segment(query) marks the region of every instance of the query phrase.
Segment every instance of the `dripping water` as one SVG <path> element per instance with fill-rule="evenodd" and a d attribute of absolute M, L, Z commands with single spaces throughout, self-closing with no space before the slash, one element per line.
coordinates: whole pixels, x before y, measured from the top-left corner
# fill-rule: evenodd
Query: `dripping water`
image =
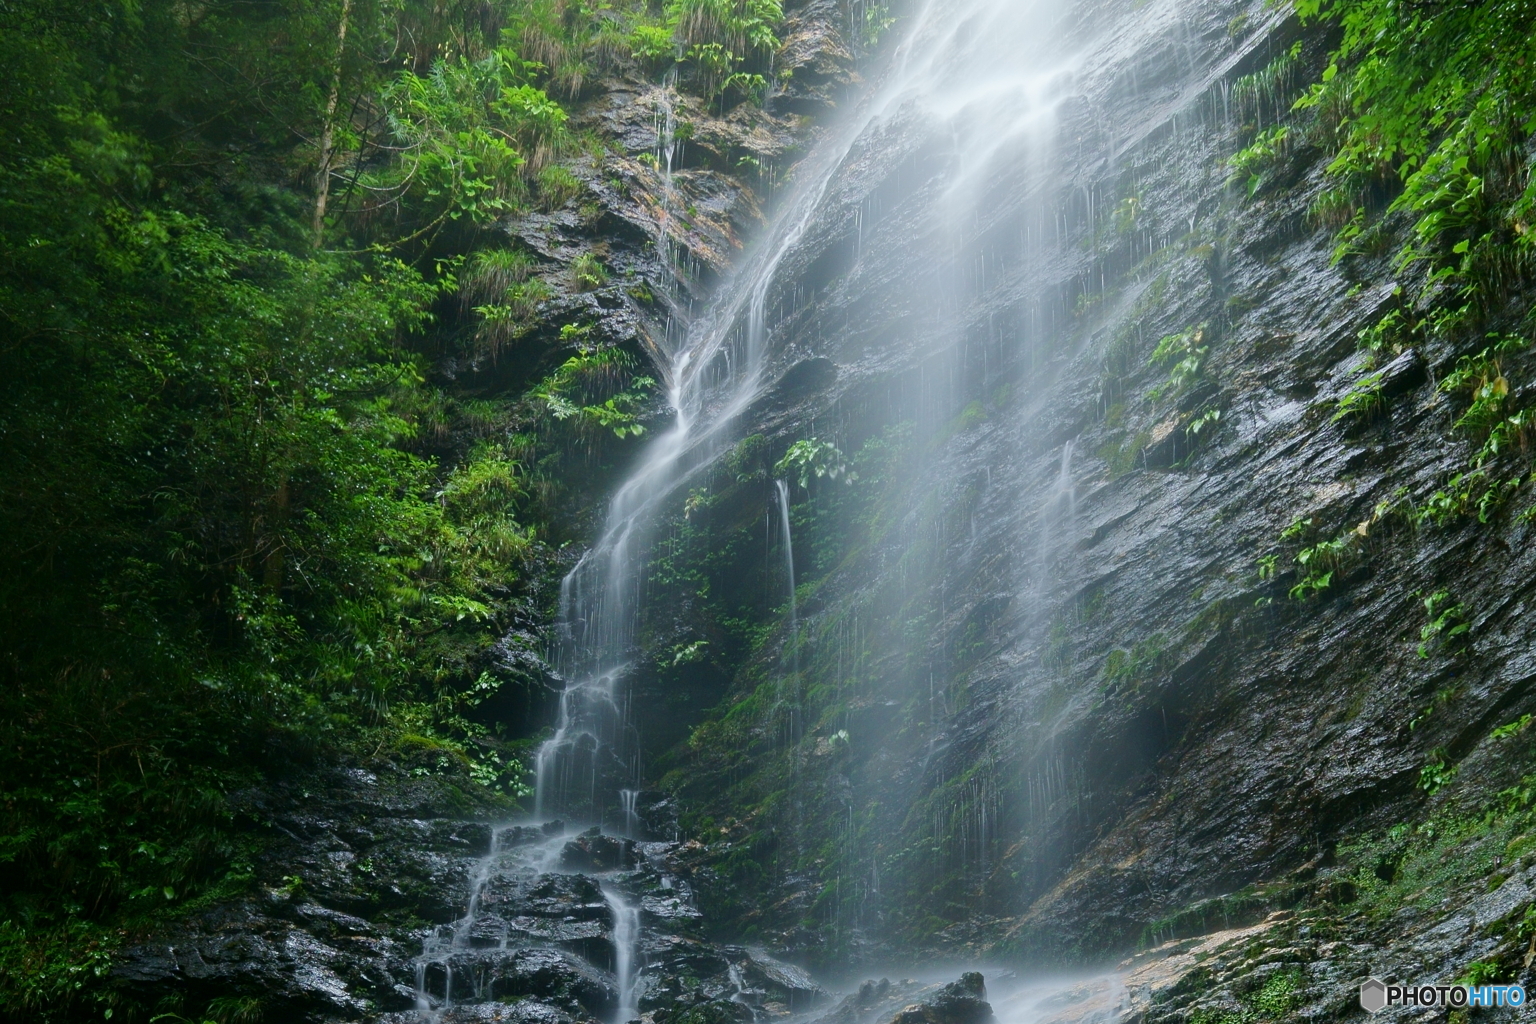
<path fill-rule="evenodd" d="M 640 838 L 639 833 L 638 805 L 639 789 L 621 789 L 620 795 L 623 818 L 623 835 L 630 838 Z"/>
<path fill-rule="evenodd" d="M 787 482 L 783 480 L 776 480 L 775 485 L 780 516 L 781 532 L 781 541 L 787 582 L 788 598 L 788 645 L 793 646 L 798 626 L 797 613 L 797 601 L 794 558 L 790 514 L 790 497 Z"/>

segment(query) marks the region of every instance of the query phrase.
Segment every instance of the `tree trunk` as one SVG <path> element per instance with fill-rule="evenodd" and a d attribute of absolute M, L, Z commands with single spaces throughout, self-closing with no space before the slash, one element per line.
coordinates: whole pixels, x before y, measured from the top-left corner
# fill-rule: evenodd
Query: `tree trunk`
<path fill-rule="evenodd" d="M 323 244 L 326 207 L 328 200 L 335 136 L 335 117 L 343 75 L 345 42 L 348 28 L 352 0 L 342 0 L 337 33 L 337 44 L 332 78 L 326 101 L 315 181 L 315 198 L 312 229 L 314 246 L 318 249 Z"/>

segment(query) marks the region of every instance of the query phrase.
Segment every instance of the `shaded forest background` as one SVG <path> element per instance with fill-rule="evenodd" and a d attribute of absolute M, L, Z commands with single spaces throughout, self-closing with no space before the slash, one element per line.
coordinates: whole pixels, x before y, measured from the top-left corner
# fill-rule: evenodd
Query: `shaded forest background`
<path fill-rule="evenodd" d="M 231 811 L 230 795 L 315 761 L 390 756 L 414 771 L 465 775 L 511 807 L 527 792 L 528 726 L 515 712 L 548 701 L 541 682 L 503 670 L 525 653 L 542 654 L 565 542 L 580 534 L 596 488 L 658 413 L 639 347 L 600 340 L 572 323 L 556 342 L 526 340 L 540 306 L 608 283 L 601 260 L 544 265 L 496 228 L 508 216 L 565 206 L 582 192 L 568 165 L 609 143 L 572 127 L 567 111 L 614 62 L 680 69 L 689 86 L 721 106 L 760 98 L 780 10 L 773 0 L 587 4 L 562 0 L 18 3 L 0 5 L 0 33 L 12 66 L 0 88 L 0 285 L 4 551 L 0 590 L 4 685 L 0 715 L 0 1003 L 31 1018 L 97 999 L 113 949 L 132 934 L 248 887 L 260 843 Z M 433 366 L 452 359 L 504 364 L 498 394 L 457 393 Z"/>

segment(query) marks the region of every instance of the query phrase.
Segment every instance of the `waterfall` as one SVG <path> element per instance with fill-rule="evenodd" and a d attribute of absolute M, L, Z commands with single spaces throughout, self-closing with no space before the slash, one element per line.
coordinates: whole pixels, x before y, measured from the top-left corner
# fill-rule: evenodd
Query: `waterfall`
<path fill-rule="evenodd" d="M 1066 533 L 1072 528 L 1076 513 L 1076 492 L 1072 472 L 1073 441 L 1069 440 L 1062 447 L 1056 477 L 1046 494 L 1039 518 L 1039 569 L 1030 596 L 1035 602 L 1040 602 L 1050 578 L 1051 561 L 1057 557 Z"/>
<path fill-rule="evenodd" d="M 623 1024 L 639 1016 L 637 979 L 640 956 L 640 929 L 639 910 L 629 899 L 610 885 L 604 885 L 603 892 L 613 917 L 612 931 L 615 959 L 614 973 L 618 984 L 619 1001 L 613 1024 Z"/>
<path fill-rule="evenodd" d="M 676 192 L 673 183 L 674 160 L 677 154 L 675 96 L 675 89 L 678 76 L 677 68 L 673 67 L 666 72 L 657 100 L 657 146 L 654 154 L 661 179 L 661 202 L 657 220 L 655 241 L 657 257 L 669 302 L 675 302 L 677 263 L 676 248 L 670 231 L 677 212 Z"/>
<path fill-rule="evenodd" d="M 794 559 L 790 515 L 790 505 L 788 484 L 783 480 L 776 480 L 775 484 L 781 523 L 781 539 L 785 565 L 788 590 L 788 643 L 793 643 L 797 627 L 796 588 Z"/>
<path fill-rule="evenodd" d="M 1018 137 L 1036 128 L 1042 111 L 1051 108 L 1063 65 L 1047 48 L 1052 11 L 1043 3 L 1018 5 L 990 0 L 928 0 L 912 17 L 883 82 L 796 171 L 797 187 L 784 201 L 767 232 L 703 316 L 673 346 L 671 330 L 656 352 L 675 423 L 651 441 L 610 501 L 599 538 L 563 581 L 556 663 L 566 681 L 556 731 L 537 753 L 536 803 L 540 815 L 560 814 L 595 822 L 617 804 L 619 791 L 639 783 L 638 752 L 625 715 L 625 679 L 630 667 L 644 568 L 654 518 L 682 487 L 724 450 L 742 413 L 763 390 L 770 337 L 767 303 L 781 267 L 811 230 L 835 176 L 865 134 L 925 106 L 922 116 L 965 121 L 968 133 L 956 145 L 964 153 L 944 201 L 953 207 Z M 658 153 L 670 173 L 672 142 L 664 137 L 672 117 L 664 104 Z M 1033 40 L 1024 53 L 1046 55 L 1043 72 L 1021 57 L 1017 44 Z"/>

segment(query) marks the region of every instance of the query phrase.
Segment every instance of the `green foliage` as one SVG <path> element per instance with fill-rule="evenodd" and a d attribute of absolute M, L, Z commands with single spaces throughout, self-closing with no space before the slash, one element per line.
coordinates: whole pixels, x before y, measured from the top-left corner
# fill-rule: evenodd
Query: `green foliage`
<path fill-rule="evenodd" d="M 1283 542 L 1298 540 L 1308 535 L 1317 526 L 1315 517 L 1302 518 L 1298 517 L 1285 527 L 1279 535 L 1279 540 Z"/>
<path fill-rule="evenodd" d="M 750 53 L 768 54 L 777 49 L 779 42 L 773 32 L 784 18 L 779 0 L 669 0 L 666 6 L 666 15 L 679 41 L 687 47 L 712 44 L 721 46 L 732 54 L 734 59 L 742 59 Z"/>
<path fill-rule="evenodd" d="M 1259 71 L 1241 76 L 1232 84 L 1231 101 L 1236 108 L 1239 117 L 1246 122 L 1250 118 L 1255 121 L 1272 120 L 1291 106 L 1300 62 L 1301 46 L 1298 42 Z"/>
<path fill-rule="evenodd" d="M 1113 228 L 1117 234 L 1125 234 L 1134 229 L 1143 207 L 1143 202 L 1140 195 L 1133 195 L 1123 198 L 1115 208 L 1111 216 Z"/>
<path fill-rule="evenodd" d="M 1231 181 L 1244 180 L 1247 193 L 1251 196 L 1264 184 L 1266 174 L 1288 150 L 1288 145 L 1291 139 L 1291 127 L 1287 125 L 1277 125 L 1259 132 L 1251 143 L 1228 159 L 1229 176 Z"/>
<path fill-rule="evenodd" d="M 1371 353 L 1391 352 L 1395 354 L 1402 351 L 1406 346 L 1406 342 L 1418 325 L 1412 324 L 1401 308 L 1389 311 L 1375 324 L 1359 332 L 1359 344 L 1362 349 Z"/>
<path fill-rule="evenodd" d="M 662 26 L 641 24 L 635 27 L 631 32 L 630 41 L 631 50 L 634 57 L 644 63 L 654 66 L 664 62 L 669 63 L 677 56 L 677 47 L 671 30 Z"/>
<path fill-rule="evenodd" d="M 552 291 L 523 251 L 487 248 L 478 227 L 525 206 L 533 177 L 546 204 L 570 188 L 554 159 L 569 141 L 565 113 L 544 88 L 569 84 L 576 63 L 602 60 L 600 33 L 577 20 L 557 38 L 531 31 L 552 5 L 520 5 L 507 32 L 488 39 L 480 14 L 419 3 L 212 4 L 189 11 L 166 0 L 119 6 L 69 1 L 8 12 L 0 27 L 12 70 L 0 94 L 8 141 L 0 161 L 0 311 L 9 330 L 0 352 L 0 519 L 8 542 L 0 555 L 0 673 L 0 1004 L 39 1021 L 110 1009 L 103 965 L 123 935 L 251 887 L 260 844 L 233 819 L 227 795 L 319 753 L 393 751 L 430 756 L 515 800 L 527 781 L 521 752 L 490 742 L 473 714 L 503 683 L 478 667 L 514 604 L 529 599 L 528 563 L 540 545 L 529 511 L 550 488 L 529 434 L 515 433 L 506 404 L 456 402 L 426 383 L 427 358 L 466 336 L 493 352 L 521 335 Z M 582 372 L 555 374 L 585 421 L 628 437 L 645 380 L 627 371 L 593 395 Z M 554 38 L 569 48 L 558 67 L 529 52 Z M 209 1009 L 218 1019 L 239 1020 L 248 1010 L 230 1000 Z"/>
<path fill-rule="evenodd" d="M 607 284 L 608 280 L 607 270 L 595 254 L 588 252 L 579 255 L 572 261 L 571 272 L 576 284 L 576 290 L 580 292 L 592 291 Z"/>
<path fill-rule="evenodd" d="M 673 656 L 670 662 L 670 667 L 679 667 L 704 661 L 708 656 L 709 642 L 701 640 L 675 646 L 672 652 Z"/>
<path fill-rule="evenodd" d="M 395 203 L 417 196 L 425 222 L 416 233 L 439 229 L 445 221 L 464 219 L 483 225 L 515 208 L 525 193 L 522 173 L 544 168 L 566 142 L 566 112 L 526 78 L 526 64 L 509 51 L 496 51 L 481 60 L 438 60 L 425 77 L 406 70 L 380 92 L 399 156 L 382 172 L 368 177 L 367 188 Z"/>
<path fill-rule="evenodd" d="M 794 479 L 802 489 L 809 488 L 812 479 L 826 478 L 832 480 L 844 477 L 845 482 L 851 484 L 858 478 L 856 472 L 844 475 L 848 467 L 842 452 L 832 443 L 810 438 L 794 442 L 773 468 L 774 475 L 782 479 Z"/>
<path fill-rule="evenodd" d="M 1448 285 L 1473 304 L 1487 302 L 1528 270 L 1531 250 L 1529 227 L 1536 198 L 1536 183 L 1527 172 L 1524 142 L 1536 127 L 1536 62 L 1531 62 L 1528 43 L 1536 26 L 1536 11 L 1520 0 L 1467 5 L 1433 5 L 1405 8 L 1391 0 L 1303 0 L 1296 9 L 1302 19 L 1323 18 L 1338 22 L 1343 36 L 1329 66 L 1297 106 L 1325 112 L 1333 158 L 1330 173 L 1355 188 L 1391 175 L 1402 185 L 1390 208 L 1414 217 L 1413 238 L 1398 256 L 1402 265 L 1425 264 L 1427 287 Z M 1346 245 L 1366 229 L 1359 217 L 1345 231 Z"/>
<path fill-rule="evenodd" d="M 1461 357 L 1454 370 L 1441 381 L 1440 390 L 1447 393 L 1468 393 L 1471 400 L 1469 407 L 1455 423 L 1455 427 L 1484 437 L 1500 419 L 1509 393 L 1509 385 L 1503 374 L 1501 356 L 1529 347 L 1529 340 L 1511 337 L 1498 339 L 1495 344 L 1474 355 Z"/>
<path fill-rule="evenodd" d="M 1248 997 L 1248 1003 L 1261 1018 L 1273 1020 L 1283 1020 L 1300 1003 L 1298 991 L 1302 977 L 1301 969 L 1293 967 L 1276 971 L 1267 978 L 1262 986 Z"/>
<path fill-rule="evenodd" d="M 768 82 L 763 74 L 770 70 L 772 56 L 780 45 L 775 30 L 784 20 L 780 0 L 668 0 L 665 10 L 668 24 L 706 99 L 733 88 L 761 103 Z"/>
<path fill-rule="evenodd" d="M 1370 419 L 1380 414 L 1385 408 L 1386 404 L 1382 389 L 1384 375 L 1382 371 L 1367 375 L 1356 381 L 1338 402 L 1331 421 L 1351 420 L 1362 421 Z"/>
<path fill-rule="evenodd" d="M 623 350 L 615 348 L 589 348 L 572 355 L 534 390 L 533 395 L 542 401 L 556 420 L 573 422 L 580 433 L 607 431 L 619 438 L 640 436 L 646 428 L 639 421 L 639 414 L 648 400 L 648 392 L 656 385 L 652 378 L 632 374 L 635 360 Z"/>
<path fill-rule="evenodd" d="M 1362 546 L 1372 527 L 1392 514 L 1392 507 L 1384 502 L 1371 517 L 1350 530 L 1330 539 L 1319 539 L 1315 517 L 1297 518 L 1280 533 L 1279 540 L 1284 545 L 1298 545 L 1289 561 L 1297 574 L 1296 582 L 1289 588 L 1288 594 L 1291 600 L 1304 601 L 1321 594 L 1333 586 L 1336 576 L 1356 565 L 1362 556 Z M 1273 553 L 1258 558 L 1258 574 L 1260 579 L 1266 581 L 1278 578 L 1283 554 Z"/>
<path fill-rule="evenodd" d="M 482 249 L 473 254 L 464 267 L 457 284 L 462 305 L 477 317 L 474 339 L 479 351 L 495 356 L 525 334 L 535 323 L 542 305 L 555 295 L 553 288 L 542 278 L 532 276 L 538 265 L 525 251 L 513 249 Z"/>
<path fill-rule="evenodd" d="M 738 483 L 767 479 L 768 442 L 763 434 L 753 434 L 744 438 L 733 447 L 724 460 L 728 471 Z"/>
<path fill-rule="evenodd" d="M 552 163 L 538 174 L 538 185 L 540 197 L 546 209 L 553 210 L 561 208 L 582 194 L 584 187 L 581 182 L 568 168 Z"/>
<path fill-rule="evenodd" d="M 1453 425 L 1481 443 L 1469 459 L 1467 471 L 1458 473 L 1425 501 L 1420 520 L 1444 527 L 1475 513 L 1479 522 L 1485 523 L 1530 478 L 1531 462 L 1528 452 L 1530 430 L 1536 410 L 1508 411 L 1510 387 L 1503 373 L 1502 358 L 1530 346 L 1526 339 L 1505 337 L 1474 355 L 1461 357 L 1454 371 L 1441 382 L 1440 389 L 1448 393 L 1465 393 L 1471 397 L 1467 408 Z"/>
<path fill-rule="evenodd" d="M 1207 408 L 1190 418 L 1185 427 L 1186 436 L 1193 441 L 1210 437 L 1215 431 L 1220 422 L 1223 412 L 1218 408 Z"/>
<path fill-rule="evenodd" d="M 766 97 L 769 85 L 767 78 L 761 74 L 737 71 L 728 75 L 721 86 L 723 90 L 735 89 L 754 103 L 761 105 Z M 757 158 L 749 156 L 739 157 L 737 167 L 744 169 L 749 167 L 755 171 L 760 169 L 760 163 Z"/>
<path fill-rule="evenodd" d="M 1428 659 L 1432 650 L 1438 649 L 1450 653 L 1457 653 L 1471 627 L 1465 616 L 1465 605 L 1452 602 L 1448 591 L 1439 590 L 1422 598 L 1427 621 L 1421 629 L 1418 653 L 1421 658 Z"/>
<path fill-rule="evenodd" d="M 1506 970 L 1498 963 L 1486 961 L 1473 961 L 1467 965 L 1458 983 L 1474 987 L 1501 981 Z"/>
<path fill-rule="evenodd" d="M 863 20 L 861 28 L 861 41 L 866 48 L 874 48 L 887 31 L 896 24 L 897 19 L 893 16 L 888 5 L 866 1 L 863 6 Z"/>
<path fill-rule="evenodd" d="M 1104 661 L 1103 674 L 1107 683 L 1113 686 L 1127 685 L 1137 686 L 1150 679 L 1162 670 L 1166 660 L 1165 639 L 1161 634 L 1156 634 L 1133 645 L 1130 650 L 1116 649 L 1110 651 Z"/>
<path fill-rule="evenodd" d="M 519 285 L 528 281 L 538 264 L 528 253 L 518 249 L 481 249 L 473 254 L 459 281 L 459 294 L 466 305 L 501 302 Z"/>
<path fill-rule="evenodd" d="M 1452 764 L 1446 751 L 1441 747 L 1431 752 L 1429 760 L 1421 769 L 1418 785 L 1426 794 L 1433 795 L 1451 781 L 1457 773 L 1457 767 Z"/>
<path fill-rule="evenodd" d="M 1520 477 L 1499 481 L 1492 479 L 1488 473 L 1479 470 L 1454 474 L 1443 487 L 1426 498 L 1420 510 L 1420 521 L 1440 527 L 1447 527 L 1464 518 L 1475 515 L 1479 522 L 1485 523 L 1511 493 L 1525 481 Z"/>
<path fill-rule="evenodd" d="M 1522 734 L 1530 725 L 1533 720 L 1532 714 L 1525 714 L 1518 719 L 1492 730 L 1489 735 L 1491 739 L 1496 741 Z"/>
<path fill-rule="evenodd" d="M 30 928 L 14 920 L 0 921 L 0 971 L 4 971 L 7 1009 L 45 1017 L 49 1011 L 87 1002 L 95 1007 L 95 1014 L 111 1014 L 111 1007 L 101 986 L 113 966 L 114 956 L 122 937 L 76 918 L 54 927 Z"/>
<path fill-rule="evenodd" d="M 1300 580 L 1289 590 L 1289 597 L 1293 600 L 1304 600 L 1317 595 L 1331 586 L 1336 573 L 1346 566 L 1354 553 L 1354 534 L 1346 534 L 1332 540 L 1318 542 L 1297 552 L 1294 561 L 1300 573 Z"/>
<path fill-rule="evenodd" d="M 1170 368 L 1167 382 L 1153 391 L 1154 400 L 1178 396 L 1202 379 L 1205 360 L 1209 353 L 1208 324 L 1201 324 L 1178 333 L 1166 335 L 1160 339 L 1151 356 L 1152 363 Z"/>

